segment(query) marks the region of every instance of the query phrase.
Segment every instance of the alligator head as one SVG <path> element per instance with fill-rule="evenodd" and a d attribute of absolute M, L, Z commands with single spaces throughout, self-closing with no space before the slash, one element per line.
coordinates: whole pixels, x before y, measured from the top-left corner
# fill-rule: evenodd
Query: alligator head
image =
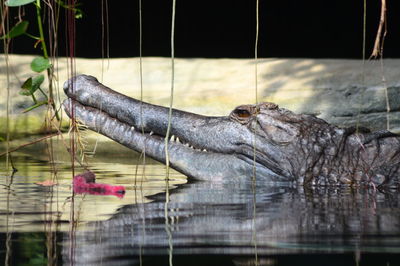
<path fill-rule="evenodd" d="M 366 130 L 344 129 L 329 124 L 323 120 L 310 115 L 297 114 L 279 107 L 273 103 L 262 103 L 255 105 L 241 105 L 234 109 L 229 116 L 216 117 L 204 116 L 175 109 L 171 112 L 170 140 L 165 142 L 168 126 L 169 108 L 159 106 L 139 101 L 116 92 L 98 82 L 96 78 L 80 74 L 64 83 L 64 90 L 69 98 L 63 103 L 68 116 L 74 116 L 89 128 L 139 152 L 145 152 L 147 156 L 164 163 L 166 159 L 165 149 L 167 144 L 170 166 L 188 176 L 203 179 L 238 180 L 253 179 L 277 182 L 292 182 L 321 185 L 356 184 L 385 185 L 398 186 L 400 169 L 400 137 L 387 131 L 373 132 Z"/>

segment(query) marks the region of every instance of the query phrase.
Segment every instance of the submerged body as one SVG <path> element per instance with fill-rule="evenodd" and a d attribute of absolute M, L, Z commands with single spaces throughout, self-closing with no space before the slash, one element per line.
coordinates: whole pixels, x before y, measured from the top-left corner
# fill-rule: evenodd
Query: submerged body
<path fill-rule="evenodd" d="M 229 116 L 217 117 L 204 116 L 173 109 L 171 121 L 171 139 L 168 143 L 168 150 L 170 166 L 188 176 L 203 179 L 235 180 L 252 179 L 275 182 L 286 182 L 310 185 L 338 185 L 342 184 L 399 187 L 400 167 L 400 137 L 387 131 L 371 132 L 365 129 L 359 130 L 352 128 L 343 129 L 329 124 L 323 120 L 309 115 L 295 114 L 272 103 L 262 103 L 257 105 L 242 105 L 233 110 Z M 106 87 L 90 76 L 81 75 L 68 80 L 64 85 L 64 90 L 69 98 L 64 103 L 67 114 L 75 117 L 89 128 L 139 152 L 144 152 L 155 160 L 165 163 L 165 137 L 168 125 L 168 108 L 145 103 L 120 94 Z"/>

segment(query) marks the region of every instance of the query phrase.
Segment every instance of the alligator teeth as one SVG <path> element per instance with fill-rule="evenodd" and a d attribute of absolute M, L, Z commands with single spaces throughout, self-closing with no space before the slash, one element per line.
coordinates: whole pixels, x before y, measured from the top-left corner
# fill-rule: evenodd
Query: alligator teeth
<path fill-rule="evenodd" d="M 188 143 L 182 143 L 182 142 L 180 143 L 187 147 L 193 149 L 197 151 L 206 152 L 208 152 L 207 149 L 197 148 L 192 145 Z M 180 141 L 179 138 L 177 138 L 178 142 Z"/>
<path fill-rule="evenodd" d="M 176 137 L 175 141 L 179 143 L 180 143 L 179 137 Z"/>
<path fill-rule="evenodd" d="M 155 133 L 152 131 L 148 134 L 151 136 Z"/>
<path fill-rule="evenodd" d="M 174 141 L 174 135 L 171 135 L 170 140 L 170 141 Z"/>

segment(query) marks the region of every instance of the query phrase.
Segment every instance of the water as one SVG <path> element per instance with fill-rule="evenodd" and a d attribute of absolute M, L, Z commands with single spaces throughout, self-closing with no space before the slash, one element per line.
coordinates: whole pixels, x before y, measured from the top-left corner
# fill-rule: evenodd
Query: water
<path fill-rule="evenodd" d="M 0 194 L 0 262 L 8 265 L 268 265 L 400 265 L 400 197 L 398 193 L 389 191 L 357 190 L 346 188 L 328 188 L 310 189 L 267 186 L 263 183 L 253 186 L 251 182 L 235 183 L 202 182 L 189 180 L 175 171 L 171 171 L 169 183 L 165 181 L 165 166 L 147 159 L 145 168 L 136 165 L 143 160 L 138 155 L 114 143 L 100 142 L 95 157 L 90 159 L 88 164 L 97 177 L 96 182 L 125 186 L 126 190 L 124 197 L 79 194 L 73 195 L 71 187 L 72 170 L 69 156 L 60 140 L 53 142 L 52 158 L 49 162 L 48 147 L 43 143 L 31 146 L 13 154 L 12 159 L 18 171 L 11 177 L 1 173 Z M 50 179 L 58 185 L 46 187 L 35 184 Z M 86 149 L 92 149 L 95 143 L 90 139 Z M 85 171 L 80 167 L 75 167 L 75 174 Z"/>

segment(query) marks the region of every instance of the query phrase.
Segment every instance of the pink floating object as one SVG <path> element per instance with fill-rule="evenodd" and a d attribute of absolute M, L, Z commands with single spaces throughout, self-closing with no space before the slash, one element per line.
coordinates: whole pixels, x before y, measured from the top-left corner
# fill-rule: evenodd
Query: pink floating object
<path fill-rule="evenodd" d="M 87 193 L 93 195 L 112 195 L 116 196 L 120 198 L 124 197 L 125 191 L 125 186 L 116 186 L 105 184 L 95 183 L 95 174 L 89 171 L 82 174 L 76 175 L 73 179 L 73 187 L 74 193 L 80 194 Z"/>

